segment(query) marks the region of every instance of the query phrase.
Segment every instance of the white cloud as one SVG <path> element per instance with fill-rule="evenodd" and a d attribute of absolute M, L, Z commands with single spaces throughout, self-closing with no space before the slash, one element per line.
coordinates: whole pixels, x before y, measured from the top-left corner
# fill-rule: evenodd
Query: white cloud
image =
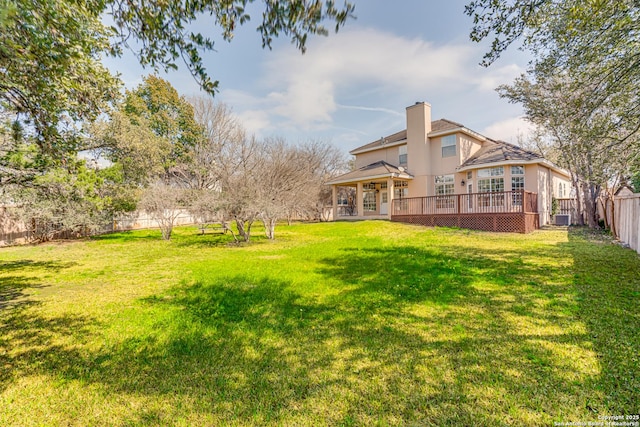
<path fill-rule="evenodd" d="M 249 134 L 261 135 L 263 130 L 269 128 L 271 123 L 269 116 L 267 112 L 263 110 L 247 110 L 235 115 L 238 117 L 244 128 Z"/>
<path fill-rule="evenodd" d="M 405 114 L 402 112 L 381 107 L 369 107 L 365 106 L 345 105 L 338 105 L 339 108 L 354 110 L 374 112 L 380 112 L 404 118 Z"/>
<path fill-rule="evenodd" d="M 477 82 L 479 89 L 493 91 L 500 85 L 513 82 L 512 81 L 526 70 L 515 64 L 509 64 L 501 67 L 492 66 L 481 73 Z"/>
<path fill-rule="evenodd" d="M 525 139 L 533 133 L 533 126 L 521 117 L 513 117 L 511 118 L 496 122 L 486 127 L 481 133 L 491 138 L 496 139 L 503 140 L 517 145 L 519 138 Z"/>
<path fill-rule="evenodd" d="M 256 80 L 247 82 L 243 88 L 226 89 L 221 92 L 221 99 L 234 107 L 248 130 L 260 136 L 286 133 L 297 134 L 331 130 L 339 132 L 346 126 L 354 130 L 377 133 L 391 131 L 385 128 L 404 116 L 404 107 L 416 101 L 434 101 L 434 109 L 442 108 L 446 100 L 458 103 L 457 112 L 461 109 L 459 103 L 477 104 L 477 91 L 493 90 L 498 84 L 506 83 L 523 70 L 515 64 L 485 69 L 476 64 L 481 54 L 475 44 L 461 42 L 439 45 L 417 38 L 409 38 L 370 28 L 351 28 L 325 38 L 315 38 L 304 56 L 292 46 L 284 45 L 264 56 L 264 62 L 255 65 L 261 72 Z M 511 133 L 503 133 L 500 129 L 508 126 L 505 121 L 488 128 L 495 137 L 513 139 Z M 358 139 L 353 133 L 348 137 L 344 134 L 340 137 L 349 141 Z M 400 119 L 399 129 L 404 121 Z M 350 123 L 344 121 L 349 116 Z"/>
<path fill-rule="evenodd" d="M 225 99 L 229 94 L 233 104 L 243 110 L 259 107 L 268 111 L 274 122 L 301 129 L 323 129 L 331 126 L 332 116 L 339 107 L 375 111 L 391 111 L 383 106 L 365 105 L 372 88 L 386 97 L 412 99 L 437 90 L 447 82 L 469 81 L 464 78 L 470 50 L 469 46 L 457 45 L 438 46 L 420 39 L 409 39 L 393 34 L 372 29 L 355 29 L 315 40 L 315 44 L 303 56 L 294 47 L 285 47 L 271 55 L 265 64 L 261 86 L 269 91 L 260 99 L 246 95 L 241 95 L 241 91 L 225 91 Z M 347 102 L 337 102 L 348 97 Z M 403 116 L 404 110 L 397 113 Z"/>

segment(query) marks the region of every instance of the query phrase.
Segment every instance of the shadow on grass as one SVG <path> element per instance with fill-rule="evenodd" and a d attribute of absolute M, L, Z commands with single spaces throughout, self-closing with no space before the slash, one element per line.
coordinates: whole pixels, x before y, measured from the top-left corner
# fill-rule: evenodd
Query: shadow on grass
<path fill-rule="evenodd" d="M 458 259 L 444 256 L 438 252 L 409 246 L 386 249 L 364 248 L 345 248 L 341 256 L 322 259 L 321 263 L 325 266 L 318 271 L 332 281 L 337 279 L 340 288 L 346 288 L 340 294 L 339 299 L 343 299 L 350 304 L 363 310 L 392 308 L 398 304 L 428 302 L 447 304 L 468 294 L 469 290 L 470 277 L 465 274 L 463 266 Z"/>
<path fill-rule="evenodd" d="M 234 241 L 230 233 L 225 234 L 223 233 L 212 233 L 202 234 L 194 232 L 192 235 L 181 235 L 174 239 L 178 247 L 197 248 L 203 249 L 227 246 Z"/>
<path fill-rule="evenodd" d="M 123 243 L 138 241 L 146 241 L 161 240 L 161 233 L 159 229 L 147 229 L 143 230 L 122 231 L 104 234 L 89 237 L 92 240 L 109 242 L 111 241 Z"/>
<path fill-rule="evenodd" d="M 45 374 L 70 381 L 101 384 L 109 394 L 146 397 L 144 405 L 119 417 L 122 424 L 163 424 L 205 420 L 210 424 L 316 424 L 545 425 L 553 421 L 592 420 L 587 404 L 601 389 L 623 411 L 633 395 L 628 387 L 613 395 L 613 382 L 594 374 L 587 363 L 592 363 L 592 330 L 610 339 L 610 321 L 600 319 L 601 309 L 581 314 L 590 328 L 586 334 L 575 319 L 585 291 L 572 287 L 574 276 L 594 277 L 575 259 L 573 273 L 543 261 L 592 250 L 577 240 L 561 247 L 518 251 L 483 250 L 442 245 L 433 250 L 408 246 L 363 249 L 349 248 L 337 257 L 324 257 L 318 273 L 327 280 L 326 294 L 312 296 L 304 292 L 305 283 L 293 283 L 270 277 L 243 275 L 207 278 L 178 286 L 166 294 L 145 298 L 132 308 L 132 318 L 147 326 L 92 351 L 79 352 L 74 346 L 48 345 L 54 338 L 75 333 L 81 343 L 92 340 L 93 319 L 75 317 L 45 318 L 18 312 L 3 326 L 24 351 L 3 353 L 4 379 L 14 375 Z M 632 369 L 634 356 L 621 351 L 616 357 L 604 355 L 605 362 Z M 630 328 L 620 339 L 638 343 Z M 637 327 L 637 317 L 620 319 Z M 535 254 L 539 262 L 526 259 Z M 47 331 L 49 321 L 55 326 Z"/>
<path fill-rule="evenodd" d="M 569 231 L 569 242 L 563 248 L 572 256 L 574 263 L 574 280 L 579 308 L 578 316 L 586 324 L 588 339 L 592 344 L 599 362 L 600 374 L 588 385 L 598 392 L 588 405 L 601 413 L 620 414 L 637 414 L 639 409 L 638 400 L 640 385 L 640 313 L 638 309 L 640 301 L 640 258 L 635 251 L 623 248 L 612 242 L 611 237 L 602 233 L 585 228 L 571 227 Z"/>
<path fill-rule="evenodd" d="M 76 265 L 72 262 L 50 262 L 27 260 L 18 260 L 20 261 L 0 262 L 0 311 L 9 307 L 14 307 L 28 302 L 24 291 L 29 288 L 39 288 L 43 287 L 39 278 L 33 276 L 34 273 L 56 274 L 61 270 Z"/>
<path fill-rule="evenodd" d="M 28 309 L 33 304 L 25 304 L 4 312 L 0 324 L 0 390 L 4 390 L 9 383 L 23 376 L 35 373 L 44 373 L 53 374 L 61 372 L 74 372 L 78 375 L 79 371 L 88 368 L 84 363 L 76 363 L 82 359 L 80 347 L 76 344 L 86 340 L 89 335 L 89 328 L 95 322 L 84 316 L 77 316 L 69 315 L 54 317 L 45 317 L 35 314 Z M 75 345 L 67 345 L 60 343 L 60 339 L 73 340 Z"/>

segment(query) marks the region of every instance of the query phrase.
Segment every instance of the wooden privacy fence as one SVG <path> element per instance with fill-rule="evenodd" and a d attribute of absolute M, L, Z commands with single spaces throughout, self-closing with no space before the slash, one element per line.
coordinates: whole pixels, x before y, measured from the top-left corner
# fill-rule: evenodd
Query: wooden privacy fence
<path fill-rule="evenodd" d="M 519 190 L 501 192 L 460 194 L 399 199 L 394 199 L 392 203 L 392 221 L 402 222 L 432 226 L 442 226 L 457 227 L 490 231 L 527 233 L 539 228 L 539 220 L 537 194 Z"/>
<path fill-rule="evenodd" d="M 8 212 L 8 208 L 0 207 L 0 246 L 4 246 L 14 244 L 26 243 L 33 238 L 33 234 L 38 232 L 43 227 L 47 227 L 51 232 L 51 239 L 66 239 L 92 235 L 103 234 L 112 232 L 160 227 L 158 222 L 144 211 L 136 211 L 131 213 L 118 215 L 111 221 L 101 225 L 97 229 L 89 230 L 81 228 L 75 231 L 57 231 L 58 224 L 31 224 L 28 226 L 23 223 L 13 220 Z M 174 222 L 174 226 L 195 224 L 199 222 L 197 218 L 193 217 L 187 210 L 180 210 L 177 214 Z"/>
<path fill-rule="evenodd" d="M 627 196 L 615 197 L 613 203 L 616 233 L 619 240 L 627 244 L 640 254 L 640 193 Z"/>

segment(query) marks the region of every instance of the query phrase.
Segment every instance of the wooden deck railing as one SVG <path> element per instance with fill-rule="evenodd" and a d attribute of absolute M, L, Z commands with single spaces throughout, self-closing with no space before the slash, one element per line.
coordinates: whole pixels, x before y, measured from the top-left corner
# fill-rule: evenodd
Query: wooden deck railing
<path fill-rule="evenodd" d="M 392 215 L 422 215 L 500 213 L 538 213 L 537 193 L 518 190 L 514 191 L 483 193 L 473 193 L 398 199 L 392 200 Z"/>

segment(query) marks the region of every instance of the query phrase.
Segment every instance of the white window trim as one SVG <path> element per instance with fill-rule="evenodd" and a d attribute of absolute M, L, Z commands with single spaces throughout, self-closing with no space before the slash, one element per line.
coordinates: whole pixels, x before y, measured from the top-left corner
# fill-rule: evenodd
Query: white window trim
<path fill-rule="evenodd" d="M 442 158 L 455 157 L 457 154 L 457 137 L 454 133 L 453 135 L 448 135 L 441 137 L 441 154 Z M 453 153 L 445 155 L 445 148 L 449 149 L 450 147 L 454 147 Z M 452 139 L 453 143 L 450 142 Z"/>

